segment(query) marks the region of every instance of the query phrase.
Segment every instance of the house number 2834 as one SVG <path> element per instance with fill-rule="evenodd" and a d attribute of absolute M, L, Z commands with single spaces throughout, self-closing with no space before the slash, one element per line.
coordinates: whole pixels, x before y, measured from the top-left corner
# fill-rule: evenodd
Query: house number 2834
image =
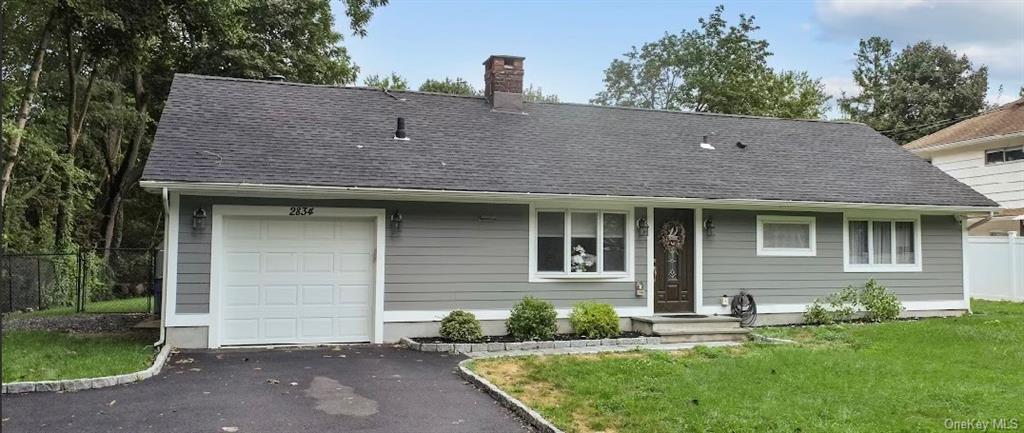
<path fill-rule="evenodd" d="M 290 208 L 289 215 L 294 216 L 299 216 L 314 215 L 314 207 L 294 206 Z"/>

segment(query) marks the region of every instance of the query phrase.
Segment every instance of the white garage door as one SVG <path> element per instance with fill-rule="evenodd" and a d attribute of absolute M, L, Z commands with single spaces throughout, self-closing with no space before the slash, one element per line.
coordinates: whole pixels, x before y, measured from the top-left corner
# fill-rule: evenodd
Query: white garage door
<path fill-rule="evenodd" d="M 371 341 L 374 265 L 374 222 L 370 218 L 260 217 L 234 217 L 224 216 L 220 273 L 221 303 L 220 343 L 224 345 L 344 342 Z"/>

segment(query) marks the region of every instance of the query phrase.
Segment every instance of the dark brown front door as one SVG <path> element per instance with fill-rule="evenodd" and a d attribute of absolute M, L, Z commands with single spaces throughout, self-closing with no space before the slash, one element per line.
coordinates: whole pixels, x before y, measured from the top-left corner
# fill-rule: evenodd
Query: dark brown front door
<path fill-rule="evenodd" d="M 654 211 L 654 223 L 651 227 L 650 235 L 654 236 L 655 276 L 655 313 L 685 313 L 694 312 L 694 282 L 693 211 L 688 209 L 656 209 Z"/>

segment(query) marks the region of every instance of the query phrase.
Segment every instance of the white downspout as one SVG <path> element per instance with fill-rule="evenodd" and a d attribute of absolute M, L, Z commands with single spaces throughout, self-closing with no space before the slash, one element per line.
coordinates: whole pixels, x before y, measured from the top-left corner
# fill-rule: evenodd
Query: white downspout
<path fill-rule="evenodd" d="M 165 222 L 164 245 L 162 257 L 163 263 L 163 274 L 161 285 L 165 284 L 167 280 L 166 275 L 168 271 L 167 264 L 167 226 L 169 223 L 170 208 L 168 191 L 165 186 L 162 190 L 162 202 L 165 214 Z M 166 287 L 161 287 L 161 303 L 160 326 L 160 336 L 158 341 L 153 344 L 155 346 L 161 346 L 165 343 L 166 331 L 166 327 L 165 323 L 166 315 L 164 312 L 166 308 L 166 295 L 167 291 Z"/>

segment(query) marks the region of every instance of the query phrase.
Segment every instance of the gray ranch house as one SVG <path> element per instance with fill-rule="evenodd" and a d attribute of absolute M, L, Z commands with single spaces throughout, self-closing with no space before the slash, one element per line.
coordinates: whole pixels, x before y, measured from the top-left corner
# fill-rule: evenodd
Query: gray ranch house
<path fill-rule="evenodd" d="M 562 318 L 582 299 L 612 303 L 623 320 L 678 313 L 729 314 L 722 300 L 746 289 L 757 301 L 761 323 L 796 322 L 811 300 L 873 277 L 896 292 L 912 316 L 953 315 L 969 310 L 968 270 L 963 261 L 966 216 L 998 210 L 998 205 L 860 123 L 783 119 L 523 101 L 523 57 L 491 56 L 485 63 L 484 96 L 462 96 L 177 74 L 140 184 L 162 197 L 166 206 L 163 323 L 168 343 L 180 347 L 356 342 L 394 342 L 403 336 L 436 336 L 441 318 L 456 308 L 474 312 L 489 333 L 501 333 L 511 306 L 527 294 L 553 302 Z"/>

